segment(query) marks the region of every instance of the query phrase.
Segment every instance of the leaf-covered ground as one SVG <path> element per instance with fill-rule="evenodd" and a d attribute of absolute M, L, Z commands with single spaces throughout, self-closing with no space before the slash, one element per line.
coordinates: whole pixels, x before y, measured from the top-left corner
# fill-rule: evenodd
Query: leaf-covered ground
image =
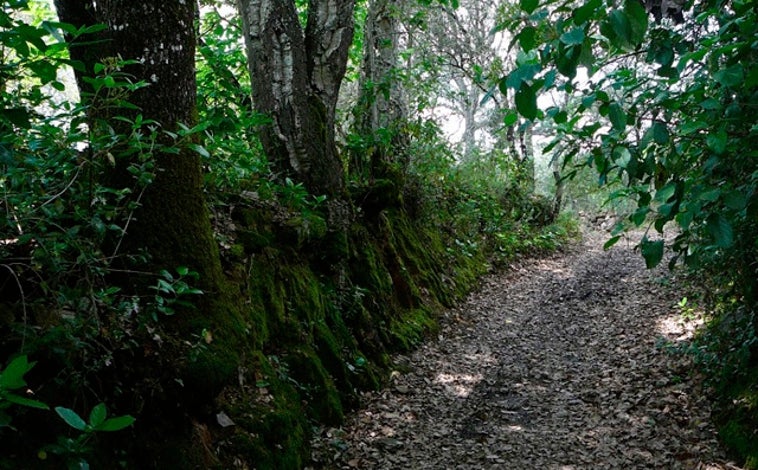
<path fill-rule="evenodd" d="M 365 406 L 353 414 L 342 428 L 322 428 L 314 441 L 312 468 L 341 469 L 642 469 L 737 469 L 725 459 L 709 417 L 710 409 L 688 357 L 674 352 L 674 345 L 690 339 L 694 325 L 685 321 L 676 305 L 680 297 L 667 270 L 646 271 L 642 258 L 623 241 L 607 252 L 602 251 L 603 235 L 589 234 L 582 245 L 554 258 L 529 261 L 507 272 L 488 276 L 479 290 L 457 308 L 446 313 L 438 338 L 423 345 L 413 355 L 397 357 L 398 367 L 387 390 L 365 395 Z"/>

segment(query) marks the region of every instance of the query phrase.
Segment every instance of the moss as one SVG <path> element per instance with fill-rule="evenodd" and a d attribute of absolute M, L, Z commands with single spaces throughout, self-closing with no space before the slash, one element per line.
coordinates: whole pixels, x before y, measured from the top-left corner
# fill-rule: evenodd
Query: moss
<path fill-rule="evenodd" d="M 400 318 L 392 321 L 389 328 L 392 336 L 395 340 L 395 343 L 403 350 L 411 350 L 423 340 L 427 333 L 433 332 L 437 330 L 437 323 L 427 309 L 420 308 L 404 312 Z"/>
<path fill-rule="evenodd" d="M 307 442 L 309 425 L 300 400 L 300 396 L 287 378 L 281 364 L 274 364 L 260 352 L 255 352 L 246 365 L 246 370 L 254 371 L 250 386 L 245 387 L 242 392 L 238 390 L 229 390 L 219 399 L 219 405 L 237 425 L 230 429 L 231 435 L 226 438 L 230 445 L 223 448 L 222 461 L 231 462 L 237 458 L 245 462 L 253 463 L 257 469 L 301 469 L 308 456 Z"/>
<path fill-rule="evenodd" d="M 288 364 L 292 377 L 296 382 L 304 401 L 309 416 L 319 422 L 331 425 L 337 425 L 343 420 L 343 411 L 340 396 L 331 377 L 314 351 L 310 348 L 303 346 L 288 354 L 284 359 Z"/>

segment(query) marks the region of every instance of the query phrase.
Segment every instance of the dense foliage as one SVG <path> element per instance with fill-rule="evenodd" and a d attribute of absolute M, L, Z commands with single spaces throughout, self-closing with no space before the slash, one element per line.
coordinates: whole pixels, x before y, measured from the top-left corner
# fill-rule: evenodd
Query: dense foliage
<path fill-rule="evenodd" d="M 330 198 L 309 192 L 303 182 L 277 171 L 263 151 L 258 131 L 272 119 L 254 112 L 239 19 L 219 2 L 207 2 L 197 26 L 197 123 L 162 123 L 145 117 L 132 99 L 150 97 L 152 82 L 135 78 L 142 63 L 137 57 L 108 57 L 92 64 L 72 59 L 70 52 L 107 43 L 108 26 L 96 24 L 79 27 L 57 21 L 43 2 L 3 1 L 0 16 L 0 160 L 3 195 L 0 201 L 0 439 L 3 448 L 0 469 L 23 465 L 86 468 L 88 462 L 128 465 L 219 465 L 244 458 L 274 468 L 299 467 L 307 451 L 307 435 L 313 422 L 339 422 L 344 408 L 356 405 L 358 388 L 377 387 L 388 366 L 387 352 L 414 346 L 435 324 L 435 311 L 463 295 L 492 261 L 505 263 L 522 254 L 555 249 L 572 235 L 576 227 L 566 219 L 555 225 L 550 203 L 516 180 L 518 169 L 502 150 L 482 150 L 483 159 L 459 165 L 460 155 L 443 137 L 439 126 L 418 110 L 372 135 L 362 135 L 352 123 L 350 103 L 338 109 L 341 153 L 371 152 L 401 132 L 405 164 L 387 161 L 369 178 L 346 165 L 347 190 L 338 196 L 351 208 L 336 230 Z M 207 275 L 183 264 L 154 266 L 154 253 L 125 242 L 144 217 L 145 194 L 159 192 L 167 158 L 185 158 L 188 149 L 201 157 L 205 175 L 204 189 L 225 274 L 217 293 L 200 289 Z M 361 65 L 360 40 L 355 42 L 349 66 L 356 83 Z M 209 327 L 197 305 L 225 313 Z M 205 448 L 211 426 L 218 449 L 214 455 Z M 341 102 L 356 103 L 355 87 L 347 86 Z M 212 305 L 199 301 L 213 295 L 223 300 Z M 130 440 L 109 437 L 114 432 L 130 434 Z M 71 70 L 76 72 L 81 94 L 77 95 Z M 237 426 L 226 430 L 223 419 L 233 419 Z"/>
<path fill-rule="evenodd" d="M 617 227 L 607 245 L 613 245 L 627 228 L 642 227 L 646 234 L 639 248 L 650 268 L 662 262 L 666 248 L 672 250 L 671 266 L 681 261 L 709 280 L 701 287 L 711 292 L 717 311 L 698 357 L 705 360 L 725 404 L 735 402 L 737 411 L 725 411 L 723 434 L 733 449 L 750 458 L 753 466 L 758 465 L 757 407 L 758 319 L 756 312 L 758 285 L 758 127 L 755 112 L 758 101 L 758 53 L 756 11 L 751 1 L 688 1 L 683 12 L 652 11 L 658 16 L 654 22 L 642 2 L 590 0 L 580 5 L 556 1 L 520 0 L 521 12 L 502 24 L 516 32 L 515 44 L 519 49 L 519 67 L 499 82 L 501 91 L 515 95 L 516 108 L 525 118 L 547 121 L 557 134 L 547 150 L 554 149 L 567 167 L 577 164 L 596 168 L 600 182 L 621 185 L 611 198 L 632 198 L 637 205 Z M 566 105 L 541 109 L 536 101 L 539 94 L 561 94 Z M 674 223 L 676 236 L 669 244 L 658 234 Z"/>

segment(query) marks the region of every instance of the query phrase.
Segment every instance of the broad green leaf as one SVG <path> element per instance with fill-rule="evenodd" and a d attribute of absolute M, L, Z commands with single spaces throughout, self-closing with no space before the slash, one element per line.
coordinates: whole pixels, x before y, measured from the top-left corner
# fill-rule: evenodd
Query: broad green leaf
<path fill-rule="evenodd" d="M 576 72 L 582 53 L 582 45 L 574 45 L 568 46 L 562 43 L 559 46 L 556 59 L 556 67 L 561 74 L 568 78 L 572 79 L 576 76 Z"/>
<path fill-rule="evenodd" d="M 96 428 L 104 422 L 107 416 L 107 412 L 106 407 L 104 403 L 100 403 L 91 410 L 89 417 L 89 424 L 94 428 Z"/>
<path fill-rule="evenodd" d="M 637 226 L 641 226 L 645 221 L 650 210 L 648 206 L 643 206 L 645 207 L 640 207 L 629 217 L 632 222 Z"/>
<path fill-rule="evenodd" d="M 651 269 L 657 266 L 662 261 L 664 250 L 664 241 L 662 240 L 650 241 L 646 236 L 641 242 L 640 246 L 642 255 L 644 257 L 647 269 Z"/>
<path fill-rule="evenodd" d="M 101 431 L 111 432 L 118 431 L 130 426 L 135 422 L 135 418 L 126 414 L 125 416 L 121 416 L 112 418 L 107 420 L 99 426 L 96 430 Z"/>
<path fill-rule="evenodd" d="M 620 10 L 614 10 L 609 13 L 607 20 L 601 25 L 601 34 L 607 38 L 614 46 L 620 49 L 629 49 L 632 43 L 632 27 L 626 14 Z"/>
<path fill-rule="evenodd" d="M 644 39 L 648 26 L 648 13 L 642 4 L 642 3 L 636 0 L 626 0 L 624 7 L 624 11 L 630 26 L 630 30 L 631 34 L 630 38 L 630 42 L 632 46 L 636 47 L 640 45 Z"/>
<path fill-rule="evenodd" d="M 732 226 L 724 216 L 720 214 L 712 214 L 708 218 L 706 224 L 708 231 L 714 239 L 718 247 L 723 248 L 728 248 L 732 246 L 734 242 L 734 238 Z"/>
<path fill-rule="evenodd" d="M 509 74 L 506 80 L 506 86 L 510 88 L 518 90 L 521 87 L 522 83 L 533 80 L 536 75 L 541 69 L 540 65 L 533 63 L 527 63 L 520 66 L 515 70 Z"/>
<path fill-rule="evenodd" d="M 725 205 L 731 209 L 740 211 L 744 209 L 747 205 L 748 199 L 746 195 L 742 191 L 734 190 L 727 193 L 724 197 L 724 201 Z"/>
<path fill-rule="evenodd" d="M 29 111 L 23 108 L 7 108 L 3 109 L 0 109 L 0 121 L 5 120 L 18 127 L 25 129 L 31 128 L 31 124 L 30 120 L 31 116 Z"/>
<path fill-rule="evenodd" d="M 619 104 L 614 102 L 610 104 L 608 111 L 609 118 L 613 126 L 613 128 L 619 131 L 623 131 L 627 124 L 627 117 L 623 109 Z"/>
<path fill-rule="evenodd" d="M 706 142 L 709 148 L 714 152 L 719 155 L 724 153 L 726 149 L 728 137 L 725 131 L 722 129 L 717 132 L 709 134 L 706 138 Z"/>
<path fill-rule="evenodd" d="M 653 141 L 659 145 L 663 145 L 669 142 L 670 136 L 666 125 L 663 122 L 655 121 L 651 127 L 651 133 Z"/>
<path fill-rule="evenodd" d="M 26 383 L 23 377 L 28 371 L 32 369 L 35 363 L 29 363 L 26 355 L 15 357 L 0 374 L 0 389 L 11 390 L 20 388 L 26 386 Z"/>
<path fill-rule="evenodd" d="M 70 409 L 64 407 L 55 407 L 55 412 L 71 427 L 80 431 L 84 431 L 87 427 L 87 425 L 81 417 L 74 411 Z"/>
<path fill-rule="evenodd" d="M 739 86 L 743 83 L 744 75 L 744 71 L 741 64 L 736 64 L 724 69 L 717 71 L 713 76 L 713 78 L 724 86 L 732 88 Z"/>
<path fill-rule="evenodd" d="M 559 37 L 560 41 L 567 45 L 575 45 L 582 44 L 585 38 L 585 33 L 583 28 L 578 27 L 564 33 Z"/>
<path fill-rule="evenodd" d="M 539 0 L 520 0 L 520 6 L 522 10 L 529 14 L 533 13 L 537 8 L 539 5 Z"/>
<path fill-rule="evenodd" d="M 531 26 L 527 26 L 521 30 L 518 36 L 519 43 L 524 51 L 528 52 L 535 48 L 536 42 L 536 37 L 537 31 L 535 27 Z"/>
<path fill-rule="evenodd" d="M 708 98 L 700 103 L 700 105 L 703 109 L 710 110 L 719 110 L 722 108 L 722 104 L 717 100 L 712 98 Z"/>
<path fill-rule="evenodd" d="M 57 67 L 44 59 L 39 61 L 35 61 L 27 64 L 29 68 L 40 80 L 42 84 L 46 84 L 53 81 L 57 78 Z"/>
<path fill-rule="evenodd" d="M 670 182 L 665 185 L 656 191 L 655 195 L 654 200 L 658 202 L 665 202 L 669 200 L 674 194 L 676 190 L 676 183 Z"/>
<path fill-rule="evenodd" d="M 537 100 L 536 94 L 532 87 L 523 82 L 521 86 L 518 90 L 515 97 L 515 101 L 516 107 L 520 114 L 526 118 L 532 120 L 536 118 L 538 113 Z"/>
<path fill-rule="evenodd" d="M 574 10 L 572 15 L 575 25 L 583 25 L 590 17 L 594 16 L 597 12 L 601 10 L 602 4 L 602 0 L 590 0 L 582 6 Z"/>

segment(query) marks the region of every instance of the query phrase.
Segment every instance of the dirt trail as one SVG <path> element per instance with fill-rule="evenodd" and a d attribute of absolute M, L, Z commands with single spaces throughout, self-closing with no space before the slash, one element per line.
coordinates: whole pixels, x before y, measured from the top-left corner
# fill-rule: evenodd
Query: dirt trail
<path fill-rule="evenodd" d="M 675 305 L 680 296 L 671 288 L 667 270 L 646 271 L 641 257 L 623 242 L 607 252 L 602 251 L 603 235 L 589 234 L 582 246 L 550 259 L 528 261 L 516 269 L 484 278 L 481 290 L 447 314 L 437 340 L 428 342 L 410 356 L 398 356 L 399 370 L 386 390 L 365 395 L 365 406 L 353 414 L 342 428 L 323 429 L 314 440 L 314 460 L 310 468 L 411 469 L 733 469 L 717 443 L 707 401 L 699 393 L 688 358 L 671 352 L 665 345 L 687 340 L 693 327 L 683 322 Z"/>

